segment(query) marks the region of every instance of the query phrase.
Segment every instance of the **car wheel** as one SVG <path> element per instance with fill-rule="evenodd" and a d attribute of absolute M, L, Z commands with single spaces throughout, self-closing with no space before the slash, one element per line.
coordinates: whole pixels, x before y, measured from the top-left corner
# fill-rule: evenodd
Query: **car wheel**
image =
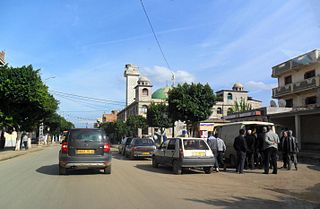
<path fill-rule="evenodd" d="M 59 175 L 67 175 L 68 174 L 68 170 L 65 168 L 59 165 Z"/>
<path fill-rule="evenodd" d="M 211 174 L 213 170 L 213 167 L 204 167 L 203 169 L 206 175 L 207 174 Z"/>
<path fill-rule="evenodd" d="M 152 158 L 152 167 L 157 168 L 158 168 L 159 165 L 154 155 Z"/>
<path fill-rule="evenodd" d="M 231 154 L 229 157 L 230 159 L 230 166 L 233 168 L 237 167 L 236 166 L 236 160 L 235 156 Z"/>
<path fill-rule="evenodd" d="M 111 166 L 104 168 L 104 174 L 111 174 Z"/>
<path fill-rule="evenodd" d="M 177 175 L 178 175 L 182 174 L 182 169 L 180 163 L 178 161 L 174 161 L 173 164 L 173 173 Z"/>

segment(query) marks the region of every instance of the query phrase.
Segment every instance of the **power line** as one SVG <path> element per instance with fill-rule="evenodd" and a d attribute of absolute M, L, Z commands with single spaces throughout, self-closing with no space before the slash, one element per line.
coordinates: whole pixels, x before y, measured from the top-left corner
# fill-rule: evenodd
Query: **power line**
<path fill-rule="evenodd" d="M 62 95 L 71 97 L 80 99 L 80 97 L 83 101 L 84 99 L 86 100 L 90 100 L 96 102 L 116 104 L 123 104 L 124 106 L 125 102 L 121 101 L 106 99 L 97 98 L 84 96 L 68 93 L 63 92 L 54 90 L 48 90 L 54 94 L 60 94 Z"/>
<path fill-rule="evenodd" d="M 153 26 L 149 17 L 147 13 L 146 9 L 144 5 L 143 0 L 140 0 L 141 5 L 145 15 L 148 21 L 149 25 L 151 29 L 157 44 L 159 48 L 163 58 L 166 63 L 169 70 L 171 71 L 171 68 L 168 61 L 167 60 L 165 55 L 163 51 L 159 41 L 155 32 Z"/>

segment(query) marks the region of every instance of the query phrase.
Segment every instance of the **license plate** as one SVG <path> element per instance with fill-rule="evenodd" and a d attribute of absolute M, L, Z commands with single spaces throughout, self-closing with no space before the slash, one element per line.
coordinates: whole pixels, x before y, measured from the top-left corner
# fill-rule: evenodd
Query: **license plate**
<path fill-rule="evenodd" d="M 205 156 L 205 152 L 193 152 L 192 155 L 193 156 L 201 157 Z"/>
<path fill-rule="evenodd" d="M 147 152 L 144 152 L 141 154 L 145 155 L 149 155 L 151 153 Z"/>
<path fill-rule="evenodd" d="M 94 154 L 94 150 L 76 150 L 76 154 Z"/>

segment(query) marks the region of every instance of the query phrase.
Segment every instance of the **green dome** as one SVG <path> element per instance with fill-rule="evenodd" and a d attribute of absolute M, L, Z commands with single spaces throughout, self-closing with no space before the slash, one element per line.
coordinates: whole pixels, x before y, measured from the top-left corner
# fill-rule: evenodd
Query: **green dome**
<path fill-rule="evenodd" d="M 165 88 L 160 88 L 155 91 L 152 95 L 152 99 L 160 99 L 164 100 L 168 99 L 168 93 L 171 88 L 172 87 L 163 87 Z"/>

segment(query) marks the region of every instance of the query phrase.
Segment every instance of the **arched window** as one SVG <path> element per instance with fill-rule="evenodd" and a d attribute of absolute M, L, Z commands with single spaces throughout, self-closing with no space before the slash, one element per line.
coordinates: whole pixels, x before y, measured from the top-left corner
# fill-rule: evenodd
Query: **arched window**
<path fill-rule="evenodd" d="M 233 113 L 233 109 L 232 108 L 228 108 L 227 114 L 229 114 Z"/>
<path fill-rule="evenodd" d="M 144 105 L 141 107 L 141 112 L 143 113 L 147 113 L 148 106 Z"/>
<path fill-rule="evenodd" d="M 222 114 L 222 108 L 218 107 L 220 108 L 217 108 L 217 114 Z"/>
<path fill-rule="evenodd" d="M 230 93 L 227 94 L 227 99 L 230 100 L 234 99 L 233 98 L 232 94 Z"/>
<path fill-rule="evenodd" d="M 148 92 L 149 93 L 147 88 L 143 88 L 145 89 L 142 89 L 142 95 L 144 96 L 148 96 Z"/>

